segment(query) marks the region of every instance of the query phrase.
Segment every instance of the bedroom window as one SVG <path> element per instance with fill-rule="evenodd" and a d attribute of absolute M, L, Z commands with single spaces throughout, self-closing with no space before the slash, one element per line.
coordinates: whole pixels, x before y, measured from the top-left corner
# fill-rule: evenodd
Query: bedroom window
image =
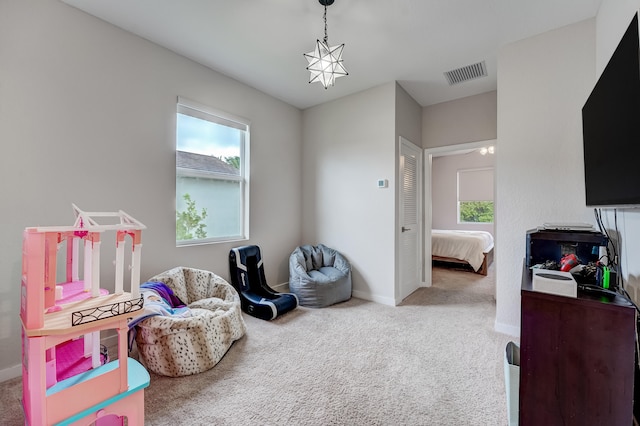
<path fill-rule="evenodd" d="M 176 137 L 176 246 L 248 239 L 249 174 L 248 167 L 249 121 L 227 114 L 179 97 L 177 106 Z"/>
<path fill-rule="evenodd" d="M 494 172 L 493 168 L 479 168 L 473 169 L 459 170 L 457 178 L 458 190 L 458 223 L 493 223 L 494 219 Z"/>

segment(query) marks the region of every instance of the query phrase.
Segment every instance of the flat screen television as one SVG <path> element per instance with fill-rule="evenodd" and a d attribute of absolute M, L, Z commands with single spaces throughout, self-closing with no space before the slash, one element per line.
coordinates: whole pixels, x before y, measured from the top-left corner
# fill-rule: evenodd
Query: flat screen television
<path fill-rule="evenodd" d="M 640 53 L 638 23 L 638 14 L 636 13 L 582 109 L 584 161 L 586 205 L 592 207 L 640 207 Z"/>

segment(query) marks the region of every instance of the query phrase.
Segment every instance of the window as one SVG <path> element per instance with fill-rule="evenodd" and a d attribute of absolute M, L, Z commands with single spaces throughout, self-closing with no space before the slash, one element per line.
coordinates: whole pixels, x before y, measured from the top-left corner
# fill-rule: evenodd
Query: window
<path fill-rule="evenodd" d="M 248 121 L 187 100 L 179 97 L 177 108 L 176 143 L 176 245 L 185 245 L 248 239 L 249 183 L 248 163 L 249 125 Z"/>
<path fill-rule="evenodd" d="M 494 173 L 493 168 L 481 168 L 477 169 L 458 170 L 458 223 L 493 223 L 494 219 Z"/>

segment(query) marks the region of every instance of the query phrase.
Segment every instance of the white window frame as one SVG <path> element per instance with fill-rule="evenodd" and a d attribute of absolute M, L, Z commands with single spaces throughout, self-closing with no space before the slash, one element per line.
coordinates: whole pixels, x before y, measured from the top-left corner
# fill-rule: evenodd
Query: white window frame
<path fill-rule="evenodd" d="M 240 234 L 218 237 L 208 237 L 203 239 L 185 240 L 176 240 L 176 247 L 210 244 L 225 242 L 243 241 L 249 239 L 249 232 L 250 174 L 249 170 L 250 160 L 249 156 L 250 152 L 249 146 L 250 136 L 250 120 L 192 101 L 183 97 L 178 97 L 176 112 L 176 128 L 178 114 L 188 115 L 192 117 L 222 125 L 232 127 L 244 131 L 244 137 L 240 145 L 240 175 L 234 175 L 203 171 L 186 168 L 176 167 L 176 181 L 179 176 L 238 182 L 240 186 Z M 177 222 L 177 187 L 175 204 L 176 210 L 175 216 Z M 177 143 L 177 128 L 176 131 L 176 151 L 178 150 Z"/>

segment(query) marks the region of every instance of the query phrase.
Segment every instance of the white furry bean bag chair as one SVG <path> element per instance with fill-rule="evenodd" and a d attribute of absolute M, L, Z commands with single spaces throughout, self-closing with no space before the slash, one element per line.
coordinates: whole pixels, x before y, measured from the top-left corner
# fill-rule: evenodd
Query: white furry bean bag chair
<path fill-rule="evenodd" d="M 148 281 L 165 283 L 174 293 L 189 308 L 190 316 L 151 316 L 136 324 L 136 335 L 135 339 L 141 362 L 150 370 L 161 375 L 175 377 L 196 374 L 214 367 L 221 359 L 234 342 L 245 334 L 246 328 L 242 315 L 239 296 L 234 288 L 226 281 L 212 272 L 203 270 L 181 267 L 177 267 L 152 278 Z"/>

